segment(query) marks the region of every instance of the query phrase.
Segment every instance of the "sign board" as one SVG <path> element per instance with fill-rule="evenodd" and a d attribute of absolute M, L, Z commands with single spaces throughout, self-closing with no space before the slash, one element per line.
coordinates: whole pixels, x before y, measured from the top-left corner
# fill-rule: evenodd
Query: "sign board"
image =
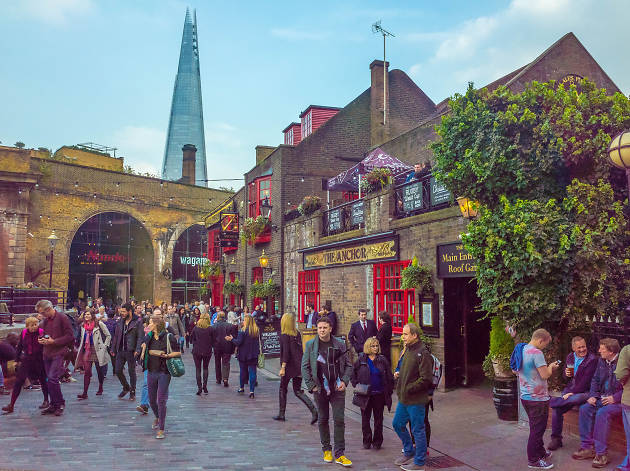
<path fill-rule="evenodd" d="M 423 182 L 417 181 L 412 183 L 408 184 L 402 188 L 402 192 L 403 212 L 409 212 L 421 209 L 423 208 Z"/>
<path fill-rule="evenodd" d="M 364 201 L 362 200 L 355 203 L 351 205 L 351 225 L 356 226 L 364 223 Z"/>
<path fill-rule="evenodd" d="M 274 325 L 270 325 L 268 324 L 261 330 L 260 337 L 262 349 L 262 353 L 268 356 L 276 356 L 280 354 L 280 344 L 279 337 L 280 333 Z"/>
<path fill-rule="evenodd" d="M 328 233 L 332 232 L 337 231 L 341 229 L 341 209 L 336 209 L 328 211 L 327 215 L 328 229 Z"/>
<path fill-rule="evenodd" d="M 346 244 L 336 247 L 332 247 L 324 248 L 303 253 L 303 265 L 305 270 L 364 264 L 395 260 L 399 260 L 399 251 L 398 236 L 394 235 L 385 238 L 375 239 L 352 244 Z"/>
<path fill-rule="evenodd" d="M 438 278 L 470 277 L 474 277 L 476 273 L 476 264 L 472 257 L 464 248 L 461 242 L 445 244 L 437 245 L 437 270 Z"/>
<path fill-rule="evenodd" d="M 439 204 L 446 203 L 452 201 L 452 196 L 449 190 L 441 183 L 436 180 L 435 177 L 431 177 L 430 182 L 430 191 L 431 205 L 434 206 Z"/>

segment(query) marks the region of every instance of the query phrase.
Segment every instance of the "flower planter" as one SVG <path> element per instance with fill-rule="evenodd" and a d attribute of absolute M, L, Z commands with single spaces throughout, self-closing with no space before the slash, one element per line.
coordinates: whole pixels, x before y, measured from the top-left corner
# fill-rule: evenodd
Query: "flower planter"
<path fill-rule="evenodd" d="M 518 420 L 518 383 L 516 378 L 513 376 L 510 378 L 495 378 L 493 385 L 493 401 L 499 419 L 506 421 L 514 421 Z"/>
<path fill-rule="evenodd" d="M 492 365 L 494 370 L 495 378 L 500 379 L 514 379 L 514 375 L 511 370 L 505 370 L 497 360 L 492 360 Z"/>

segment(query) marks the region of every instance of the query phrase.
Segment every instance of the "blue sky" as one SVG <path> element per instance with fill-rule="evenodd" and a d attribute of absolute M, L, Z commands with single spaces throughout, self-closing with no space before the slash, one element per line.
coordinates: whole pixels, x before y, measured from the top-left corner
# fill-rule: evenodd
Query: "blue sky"
<path fill-rule="evenodd" d="M 630 93 L 630 62 L 627 51 L 627 0 L 397 1 L 331 1 L 305 2 L 126 0 L 1 0 L 0 5 L 0 100 L 0 141 L 7 146 L 21 139 L 29 147 L 51 147 L 90 141 L 118 148 L 126 163 L 139 170 L 159 174 L 186 7 L 196 8 L 197 14 L 209 178 L 239 178 L 255 164 L 254 146 L 282 143 L 282 129 L 310 104 L 344 106 L 369 86 L 369 63 L 382 57 L 382 37 L 371 33 L 371 24 L 378 20 L 397 36 L 388 41 L 388 58 L 392 67 L 404 70 L 436 102 L 464 90 L 469 80 L 481 86 L 529 62 L 567 32 L 572 30 L 625 94 Z"/>

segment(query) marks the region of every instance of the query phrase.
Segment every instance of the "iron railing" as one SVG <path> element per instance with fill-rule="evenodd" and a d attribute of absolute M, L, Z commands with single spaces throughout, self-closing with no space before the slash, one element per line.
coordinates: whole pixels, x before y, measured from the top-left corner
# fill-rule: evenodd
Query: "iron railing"
<path fill-rule="evenodd" d="M 365 224 L 365 203 L 363 199 L 358 199 L 332 208 L 323 212 L 322 234 L 325 236 L 346 232 L 352 230 L 363 228 Z"/>

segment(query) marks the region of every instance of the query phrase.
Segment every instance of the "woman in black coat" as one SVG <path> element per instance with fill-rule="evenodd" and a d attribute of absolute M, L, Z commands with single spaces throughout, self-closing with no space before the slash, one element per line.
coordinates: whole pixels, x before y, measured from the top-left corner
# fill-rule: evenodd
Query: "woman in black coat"
<path fill-rule="evenodd" d="M 381 311 L 378 315 L 381 325 L 376 337 L 380 345 L 381 353 L 388 361 L 391 366 L 391 343 L 392 333 L 391 318 L 387 311 Z"/>
<path fill-rule="evenodd" d="M 208 369 L 210 360 L 212 355 L 213 339 L 213 332 L 210 326 L 210 318 L 207 313 L 201 315 L 191 334 L 193 346 L 192 353 L 196 369 L 196 377 L 198 389 L 196 395 L 201 395 L 202 389 L 204 394 L 208 394 L 207 386 L 208 378 Z M 202 385 L 201 369 L 203 365 L 203 383 Z"/>
<path fill-rule="evenodd" d="M 385 404 L 391 411 L 392 396 L 394 381 L 389 362 L 380 352 L 380 345 L 377 337 L 371 337 L 366 340 L 363 351 L 354 365 L 351 382 L 356 389 L 357 384 L 370 386 L 365 394 L 359 394 L 355 391 L 354 403 L 361 406 L 363 443 L 365 449 L 373 448 L 380 449 L 383 441 L 383 416 Z M 370 427 L 370 418 L 373 414 L 374 420 L 374 434 Z"/>
<path fill-rule="evenodd" d="M 254 391 L 257 378 L 257 363 L 260 350 L 259 329 L 251 315 L 246 315 L 244 319 L 243 327 L 239 330 L 236 339 L 231 335 L 226 335 L 225 340 L 233 342 L 238 348 L 237 357 L 240 369 L 240 386 L 237 392 L 243 395 L 245 382 L 248 381 L 250 390 L 249 397 L 253 399 L 255 395 Z"/>
<path fill-rule="evenodd" d="M 289 382 L 292 378 L 292 383 L 293 391 L 297 398 L 304 403 L 312 414 L 311 425 L 318 421 L 317 409 L 306 395 L 302 389 L 301 362 L 303 353 L 301 337 L 295 326 L 295 317 L 291 314 L 284 314 L 281 319 L 280 352 L 281 367 L 279 373 L 281 377 L 279 392 L 279 411 L 278 415 L 273 417 L 274 420 L 285 421 L 285 414 Z"/>

